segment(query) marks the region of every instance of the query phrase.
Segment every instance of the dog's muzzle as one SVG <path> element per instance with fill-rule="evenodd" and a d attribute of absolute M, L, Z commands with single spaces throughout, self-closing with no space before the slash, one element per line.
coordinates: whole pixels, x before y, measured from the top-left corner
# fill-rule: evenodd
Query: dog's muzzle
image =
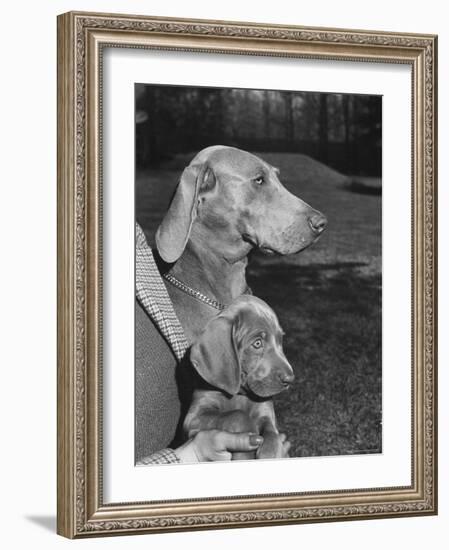
<path fill-rule="evenodd" d="M 327 218 L 322 214 L 320 213 L 316 213 L 318 214 L 313 215 L 308 221 L 311 228 L 314 233 L 319 234 L 320 234 L 326 229 L 328 222 Z"/>

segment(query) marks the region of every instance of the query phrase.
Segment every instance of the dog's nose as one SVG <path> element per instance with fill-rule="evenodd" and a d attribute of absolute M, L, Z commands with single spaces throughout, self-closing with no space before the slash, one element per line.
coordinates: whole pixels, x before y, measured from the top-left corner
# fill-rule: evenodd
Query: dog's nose
<path fill-rule="evenodd" d="M 280 378 L 283 384 L 287 385 L 292 383 L 293 382 L 295 377 L 293 372 L 283 372 L 280 376 Z"/>
<path fill-rule="evenodd" d="M 324 215 L 320 213 L 315 213 L 310 219 L 309 217 L 309 222 L 311 227 L 314 232 L 318 233 L 322 233 L 325 229 L 328 223 L 327 219 Z"/>

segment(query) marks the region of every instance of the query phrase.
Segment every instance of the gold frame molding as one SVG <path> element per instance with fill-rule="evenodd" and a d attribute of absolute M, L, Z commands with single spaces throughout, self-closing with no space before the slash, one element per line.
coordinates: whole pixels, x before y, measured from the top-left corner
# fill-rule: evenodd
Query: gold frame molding
<path fill-rule="evenodd" d="M 436 178 L 437 36 L 430 35 L 330 29 L 246 23 L 71 12 L 58 16 L 58 496 L 57 533 L 72 538 L 105 535 L 238 527 L 341 520 L 437 514 L 436 363 L 436 253 Z M 101 62 L 103 47 L 124 47 L 307 58 L 409 64 L 412 70 L 412 172 L 413 176 L 412 325 L 412 484 L 406 487 L 382 488 L 263 496 L 225 497 L 164 502 L 104 504 L 102 498 L 101 399 L 102 338 L 101 309 L 102 282 L 101 169 Z"/>

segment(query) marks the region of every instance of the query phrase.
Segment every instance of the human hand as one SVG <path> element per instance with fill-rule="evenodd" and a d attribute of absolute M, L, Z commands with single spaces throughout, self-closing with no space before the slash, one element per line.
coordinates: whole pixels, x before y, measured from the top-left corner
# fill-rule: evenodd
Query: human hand
<path fill-rule="evenodd" d="M 213 461 L 230 461 L 232 457 L 232 452 L 242 452 L 255 451 L 263 442 L 263 437 L 259 435 L 246 432 L 242 433 L 233 433 L 214 429 L 200 431 L 184 444 L 175 450 L 175 452 L 181 463 Z"/>

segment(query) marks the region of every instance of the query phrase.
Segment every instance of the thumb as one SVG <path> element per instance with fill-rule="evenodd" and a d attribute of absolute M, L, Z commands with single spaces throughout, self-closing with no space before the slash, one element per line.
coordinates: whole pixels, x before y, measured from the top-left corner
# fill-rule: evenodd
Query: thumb
<path fill-rule="evenodd" d="M 241 433 L 221 432 L 220 442 L 223 446 L 223 450 L 226 450 L 230 452 L 241 452 L 254 450 L 258 448 L 263 442 L 263 437 L 259 435 L 252 433 L 246 433 L 248 432 Z"/>

